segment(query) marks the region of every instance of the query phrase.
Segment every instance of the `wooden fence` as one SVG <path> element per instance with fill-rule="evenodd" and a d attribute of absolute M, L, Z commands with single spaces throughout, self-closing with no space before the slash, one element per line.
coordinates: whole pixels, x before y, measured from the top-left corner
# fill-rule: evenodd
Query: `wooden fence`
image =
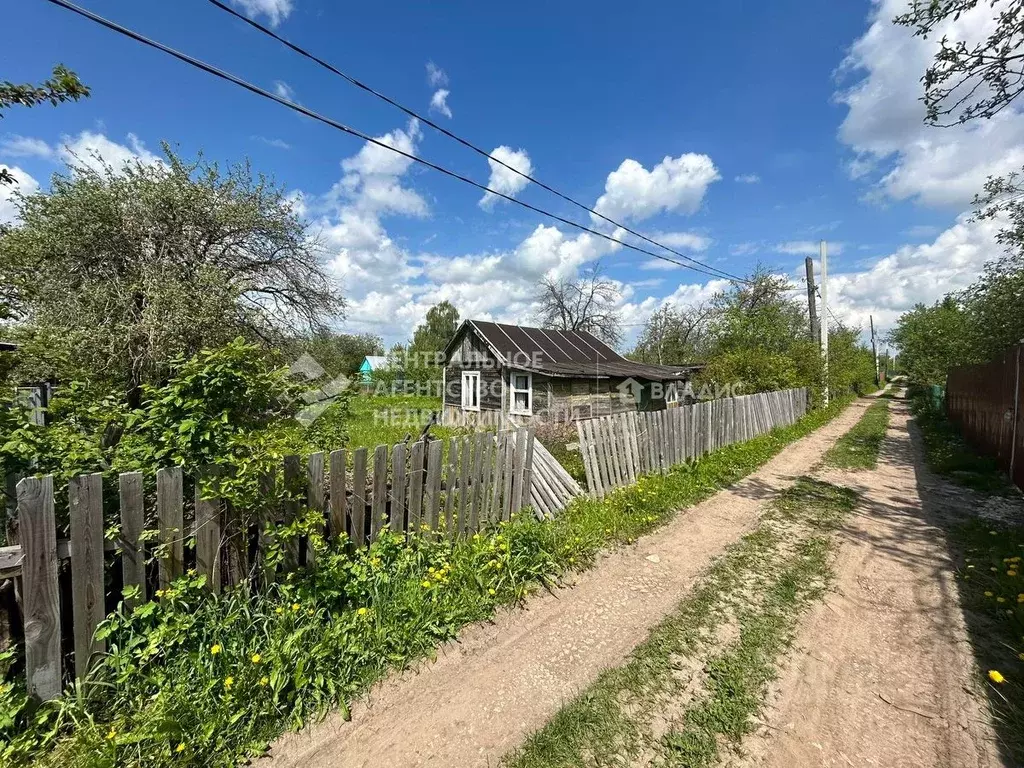
<path fill-rule="evenodd" d="M 97 654 L 105 650 L 104 642 L 95 638 L 95 629 L 129 586 L 138 587 L 140 598 L 125 601 L 131 606 L 150 597 L 151 587 L 165 588 L 189 566 L 205 576 L 213 591 L 247 580 L 259 586 L 291 569 L 314 566 L 314 552 L 300 539 L 282 539 L 284 561 L 276 573 L 263 571 L 264 555 L 274 544 L 265 524 L 290 524 L 304 507 L 322 512 L 325 536 L 348 535 L 354 548 L 372 543 L 386 526 L 392 531 L 452 538 L 477 531 L 488 523 L 506 519 L 526 505 L 542 501 L 551 509 L 550 490 L 532 481 L 535 444 L 532 428 L 498 433 L 478 433 L 450 439 L 446 453 L 440 440 L 311 454 L 304 462 L 297 456 L 285 457 L 280 471 L 265 481 L 303 489 L 278 507 L 255 515 L 256 522 L 248 527 L 223 499 L 205 498 L 199 491 L 201 472 L 188 479 L 180 466 L 159 470 L 156 475 L 155 512 L 158 552 L 155 586 L 147 577 L 147 556 L 153 551 L 143 535 L 147 519 L 142 472 L 122 473 L 118 479 L 120 534 L 117 543 L 104 543 L 103 475 L 93 474 L 73 478 L 68 485 L 69 539 L 57 539 L 53 476 L 23 479 L 17 484 L 18 545 L 0 548 L 0 578 L 19 578 L 28 691 L 42 701 L 59 696 L 63 687 L 63 640 L 72 652 L 75 676 L 82 677 Z M 72 638 L 62 638 L 62 609 L 71 614 Z M 196 490 L 193 504 L 184 503 L 187 480 Z M 62 566 L 62 560 L 70 560 L 70 592 Z M 195 548 L 185 545 L 194 536 Z M 115 572 L 105 573 L 108 563 Z"/>
<path fill-rule="evenodd" d="M 948 371 L 945 399 L 947 413 L 950 420 L 958 425 L 966 440 L 982 452 L 995 458 L 1001 468 L 1007 472 L 1016 486 L 1024 491 L 1024 398 L 1024 380 L 1021 359 L 1024 355 L 1024 343 L 1010 348 L 1000 359 L 983 364 L 953 368 Z"/>
<path fill-rule="evenodd" d="M 802 388 L 707 401 L 658 411 L 623 413 L 577 422 L 578 435 L 590 493 L 602 499 L 611 490 L 635 482 L 638 475 L 662 472 L 675 465 L 733 443 L 749 440 L 774 428 L 793 424 L 807 412 L 807 390 Z"/>

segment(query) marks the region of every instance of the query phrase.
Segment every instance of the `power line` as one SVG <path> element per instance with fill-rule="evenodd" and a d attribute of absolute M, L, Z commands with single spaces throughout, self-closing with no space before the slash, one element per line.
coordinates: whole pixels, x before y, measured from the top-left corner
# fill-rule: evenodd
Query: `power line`
<path fill-rule="evenodd" d="M 214 5 L 284 45 L 296 53 L 312 61 L 355 86 L 375 96 L 480 155 L 500 165 L 562 199 L 646 242 L 661 248 L 687 261 L 718 273 L 722 277 L 739 282 L 748 282 L 743 278 L 700 261 L 653 239 L 610 218 L 511 165 L 493 156 L 485 150 L 377 90 L 335 67 L 321 58 L 286 39 L 267 27 L 237 11 L 219 0 L 208 0 Z"/>
<path fill-rule="evenodd" d="M 638 252 L 717 279 L 723 279 L 721 275 L 636 246 L 505 194 L 425 159 L 399 149 L 360 131 L 311 110 L 301 105 L 281 97 L 227 72 L 151 39 L 65 0 L 48 0 L 48 2 L 73 12 L 109 29 L 162 52 L 201 70 L 232 83 L 262 97 L 278 103 L 292 110 L 367 142 L 385 149 L 491 194 L 566 225 Z M 726 278 L 738 282 L 749 283 L 749 281 Z"/>

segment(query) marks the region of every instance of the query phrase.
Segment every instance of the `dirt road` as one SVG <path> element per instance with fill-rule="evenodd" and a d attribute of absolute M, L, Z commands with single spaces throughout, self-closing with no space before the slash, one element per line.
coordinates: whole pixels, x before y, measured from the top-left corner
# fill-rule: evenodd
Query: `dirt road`
<path fill-rule="evenodd" d="M 357 766 L 441 766 L 448 768 L 494 765 L 607 667 L 618 665 L 646 637 L 650 628 L 672 610 L 715 556 L 755 526 L 763 502 L 791 484 L 824 454 L 834 441 L 858 420 L 868 403 L 858 401 L 822 429 L 793 444 L 744 481 L 681 513 L 661 530 L 601 559 L 592 569 L 580 575 L 574 587 L 533 597 L 525 607 L 499 615 L 493 623 L 469 627 L 456 642 L 442 649 L 436 662 L 388 681 L 364 703 L 353 706 L 351 723 L 334 716 L 297 734 L 286 735 L 273 746 L 270 756 L 259 763 L 264 768 L 353 768 Z"/>
<path fill-rule="evenodd" d="M 1002 765 L 970 647 L 945 542 L 944 525 L 968 506 L 942 504 L 941 498 L 963 498 L 923 466 L 922 453 L 908 429 L 908 407 L 895 401 L 876 471 L 822 473 L 822 478 L 860 491 L 863 503 L 842 534 L 837 564 L 837 589 L 804 620 L 794 652 L 774 688 L 769 711 L 760 719 L 767 724 L 742 744 L 742 755 L 727 762 L 733 766 L 918 766 L 958 768 Z"/>

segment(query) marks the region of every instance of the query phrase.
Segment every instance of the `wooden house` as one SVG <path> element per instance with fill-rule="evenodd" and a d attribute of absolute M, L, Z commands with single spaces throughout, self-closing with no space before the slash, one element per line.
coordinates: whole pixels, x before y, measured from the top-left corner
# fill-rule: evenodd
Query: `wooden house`
<path fill-rule="evenodd" d="M 640 363 L 625 358 L 591 333 L 534 328 L 466 319 L 444 350 L 443 408 L 442 423 L 448 425 L 486 424 L 500 426 L 510 420 L 521 425 L 531 421 L 564 422 L 627 411 L 664 409 L 685 399 L 686 384 L 699 366 L 665 366 Z"/>

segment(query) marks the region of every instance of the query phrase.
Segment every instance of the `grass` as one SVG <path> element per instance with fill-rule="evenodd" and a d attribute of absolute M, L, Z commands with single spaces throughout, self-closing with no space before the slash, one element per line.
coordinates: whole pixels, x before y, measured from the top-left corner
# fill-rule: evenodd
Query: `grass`
<path fill-rule="evenodd" d="M 402 441 L 408 436 L 415 440 L 424 426 L 429 420 L 431 413 L 440 411 L 441 405 L 439 399 L 421 395 L 373 395 L 365 396 L 358 394 L 351 400 L 351 413 L 345 424 L 349 435 L 349 447 L 354 448 L 364 447 L 371 448 L 384 444 L 393 445 Z M 443 438 L 454 436 L 457 431 L 434 424 L 430 429 L 433 436 Z"/>
<path fill-rule="evenodd" d="M 854 492 L 803 477 L 777 501 L 756 530 L 731 547 L 704 575 L 690 596 L 657 626 L 623 666 L 607 671 L 504 762 L 511 768 L 534 768 L 626 764 L 640 756 L 655 764 L 706 766 L 716 763 L 722 743 L 735 743 L 750 729 L 750 717 L 760 709 L 767 683 L 774 677 L 779 656 L 788 646 L 801 611 L 824 591 L 830 577 L 830 533 L 857 501 Z"/>
<path fill-rule="evenodd" d="M 872 469 L 876 467 L 880 447 L 887 431 L 889 415 L 889 401 L 879 400 L 869 407 L 855 426 L 838 440 L 834 446 L 825 454 L 824 460 L 827 465 L 844 469 Z"/>
<path fill-rule="evenodd" d="M 541 584 L 550 584 L 568 571 L 589 567 L 600 549 L 631 541 L 671 519 L 680 508 L 693 504 L 751 472 L 789 444 L 831 420 L 844 406 L 837 403 L 792 425 L 727 448 L 661 475 L 646 477 L 602 500 L 580 499 L 554 520 L 539 522 L 529 514 L 455 543 L 416 538 L 409 543 L 385 533 L 371 548 L 349 555 L 339 548 L 317 552 L 317 571 L 300 573 L 260 595 L 232 589 L 216 597 L 206 593 L 193 575 L 179 582 L 160 602 L 148 603 L 132 614 L 116 613 L 104 628 L 111 653 L 101 661 L 88 683 L 36 711 L 27 702 L 21 675 L 0 686 L 0 764 L 52 766 L 232 766 L 258 753 L 284 729 L 295 728 L 364 693 L 382 677 L 428 656 L 467 623 L 488 617 L 498 605 L 515 603 Z M 0 671 L 6 671 L 13 657 L 0 655 Z"/>
<path fill-rule="evenodd" d="M 953 482 L 985 494 L 996 495 L 1006 495 L 1015 493 L 1013 486 L 993 458 L 981 455 L 967 444 L 958 428 L 947 419 L 944 413 L 933 405 L 926 394 L 918 394 L 912 400 L 912 411 L 921 434 L 927 463 L 933 471 L 948 478 Z"/>
<path fill-rule="evenodd" d="M 960 553 L 957 573 L 962 603 L 965 609 L 976 660 L 982 673 L 997 671 L 1005 682 L 999 683 L 987 678 L 987 691 L 1001 745 L 1011 758 L 1010 764 L 1024 764 L 1024 574 L 1024 526 L 1002 526 L 978 520 L 951 529 L 950 538 Z"/>

